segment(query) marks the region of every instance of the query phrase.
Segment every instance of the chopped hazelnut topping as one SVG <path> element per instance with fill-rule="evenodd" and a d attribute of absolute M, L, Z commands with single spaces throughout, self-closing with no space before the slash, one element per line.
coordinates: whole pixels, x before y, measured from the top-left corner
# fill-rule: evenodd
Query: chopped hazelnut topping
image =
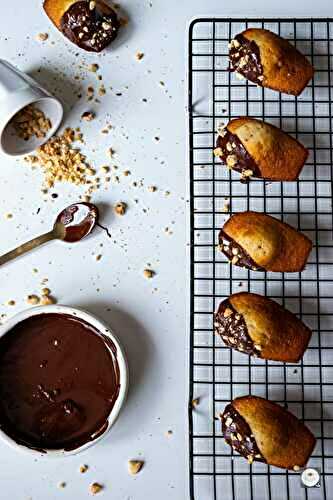
<path fill-rule="evenodd" d="M 95 482 L 91 484 L 89 488 L 92 495 L 98 494 L 98 493 L 102 491 L 103 487 L 102 485 L 96 482 Z"/>
<path fill-rule="evenodd" d="M 115 213 L 122 216 L 126 213 L 127 208 L 127 204 L 124 202 L 119 202 L 115 205 L 114 209 Z"/>
<path fill-rule="evenodd" d="M 301 467 L 297 465 L 295 465 L 294 467 L 293 465 L 293 470 L 297 472 L 298 471 L 302 468 Z"/>
<path fill-rule="evenodd" d="M 250 454 L 247 458 L 249 464 L 251 465 L 253 463 L 254 457 L 251 455 Z"/>
<path fill-rule="evenodd" d="M 42 41 L 42 42 L 46 41 L 49 37 L 48 33 L 39 33 L 36 37 L 36 38 L 38 41 Z"/>
<path fill-rule="evenodd" d="M 31 305 L 35 305 L 39 304 L 40 300 L 38 296 L 36 295 L 28 295 L 26 301 L 27 303 Z"/>
<path fill-rule="evenodd" d="M 231 262 L 232 264 L 236 264 L 239 260 L 239 257 L 235 255 L 232 259 Z"/>
<path fill-rule="evenodd" d="M 232 254 L 234 255 L 238 255 L 239 253 L 239 249 L 237 247 L 233 247 L 232 250 Z"/>
<path fill-rule="evenodd" d="M 231 168 L 237 164 L 237 157 L 234 155 L 228 155 L 226 159 L 227 166 Z"/>
<path fill-rule="evenodd" d="M 129 472 L 131 475 L 135 475 L 139 473 L 142 468 L 144 464 L 144 462 L 139 460 L 129 460 L 128 463 L 128 468 Z"/>
<path fill-rule="evenodd" d="M 253 171 L 251 169 L 247 169 L 242 172 L 242 176 L 247 177 L 249 177 L 253 175 Z"/>
<path fill-rule="evenodd" d="M 215 148 L 214 151 L 214 156 L 219 157 L 223 155 L 223 152 L 221 148 L 219 147 L 217 148 Z"/>
<path fill-rule="evenodd" d="M 145 278 L 150 279 L 154 277 L 155 273 L 153 270 L 149 269 L 145 269 L 143 272 Z"/>
<path fill-rule="evenodd" d="M 227 151 L 231 152 L 232 150 L 232 146 L 230 142 L 229 141 L 226 145 L 226 147 Z"/>
<path fill-rule="evenodd" d="M 230 308 L 226 308 L 223 313 L 223 316 L 226 318 L 230 317 L 233 313 L 233 312 Z"/>
<path fill-rule="evenodd" d="M 96 6 L 96 2 L 92 0 L 92 1 L 89 2 L 89 8 L 90 10 L 94 10 Z"/>
<path fill-rule="evenodd" d="M 232 418 L 228 417 L 225 422 L 225 424 L 228 428 L 232 423 L 233 422 Z"/>

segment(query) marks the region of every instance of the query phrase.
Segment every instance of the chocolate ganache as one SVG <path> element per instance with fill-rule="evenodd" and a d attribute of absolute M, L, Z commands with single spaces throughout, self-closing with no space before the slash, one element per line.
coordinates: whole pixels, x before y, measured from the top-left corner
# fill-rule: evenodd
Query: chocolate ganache
<path fill-rule="evenodd" d="M 253 271 L 264 271 L 264 268 L 258 265 L 243 248 L 239 245 L 221 229 L 219 236 L 219 247 L 221 251 L 228 259 L 232 264 L 242 267 L 245 267 Z"/>
<path fill-rule="evenodd" d="M 227 299 L 220 303 L 218 310 L 215 316 L 215 321 L 214 323 L 215 331 L 223 340 L 228 346 L 242 352 L 259 357 L 261 355 L 259 346 L 255 346 L 254 343 L 249 335 L 246 323 L 243 316 L 235 310 L 228 299 Z"/>
<path fill-rule="evenodd" d="M 250 464 L 255 460 L 263 462 L 267 462 L 261 454 L 257 444 L 249 426 L 245 420 L 233 406 L 232 404 L 228 404 L 225 409 L 222 415 L 220 416 L 222 425 L 222 431 L 224 438 L 229 445 L 235 450 L 247 459 Z"/>
<path fill-rule="evenodd" d="M 0 339 L 0 427 L 4 432 L 18 443 L 37 450 L 58 449 L 73 450 L 98 437 L 106 430 L 108 417 L 118 397 L 120 386 L 119 368 L 115 355 L 115 347 L 110 340 L 85 321 L 67 314 L 43 313 L 26 319 L 16 325 Z"/>
<path fill-rule="evenodd" d="M 238 137 L 230 132 L 227 127 L 226 127 L 221 130 L 217 139 L 217 151 L 221 160 L 230 168 L 241 173 L 241 182 L 246 182 L 250 176 L 261 177 L 261 172 L 253 158 L 248 152 Z"/>
<path fill-rule="evenodd" d="M 230 61 L 234 70 L 241 74 L 249 80 L 259 85 L 262 85 L 264 79 L 262 63 L 261 62 L 259 46 L 253 41 L 249 40 L 241 34 L 239 34 L 230 42 L 229 55 Z"/>
<path fill-rule="evenodd" d="M 116 12 L 102 1 L 91 2 L 87 1 L 78 1 L 71 5 L 61 19 L 61 30 L 63 34 L 79 47 L 88 51 L 100 52 L 116 38 L 120 24 Z"/>

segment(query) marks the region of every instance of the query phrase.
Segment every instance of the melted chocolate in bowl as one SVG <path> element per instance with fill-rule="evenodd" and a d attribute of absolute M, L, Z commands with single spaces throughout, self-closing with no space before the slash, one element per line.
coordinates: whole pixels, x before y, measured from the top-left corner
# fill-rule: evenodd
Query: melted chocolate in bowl
<path fill-rule="evenodd" d="M 88 323 L 71 315 L 55 313 L 43 313 L 26 319 L 16 325 L 0 339 L 0 428 L 11 438 L 19 444 L 42 451 L 49 449 L 70 451 L 78 448 L 101 435 L 107 429 L 107 420 L 119 395 L 120 383 L 119 367 L 115 355 L 115 347 L 110 339 L 105 337 Z"/>

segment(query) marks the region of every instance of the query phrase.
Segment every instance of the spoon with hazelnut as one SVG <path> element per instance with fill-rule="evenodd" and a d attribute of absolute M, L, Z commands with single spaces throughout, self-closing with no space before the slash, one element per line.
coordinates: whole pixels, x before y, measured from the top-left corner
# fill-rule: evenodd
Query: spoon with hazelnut
<path fill-rule="evenodd" d="M 99 214 L 98 208 L 94 205 L 90 203 L 83 202 L 70 205 L 58 214 L 52 230 L 29 241 L 8 252 L 0 257 L 0 266 L 21 255 L 36 248 L 43 244 L 56 239 L 61 240 L 65 242 L 72 243 L 78 242 L 90 233 L 98 222 Z"/>

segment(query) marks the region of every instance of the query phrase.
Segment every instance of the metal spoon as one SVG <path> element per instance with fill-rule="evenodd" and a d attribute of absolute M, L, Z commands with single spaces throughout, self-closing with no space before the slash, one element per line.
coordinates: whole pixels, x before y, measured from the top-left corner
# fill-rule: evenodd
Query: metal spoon
<path fill-rule="evenodd" d="M 3 255 L 0 258 L 0 266 L 15 258 L 22 255 L 27 252 L 34 249 L 47 242 L 57 239 L 71 243 L 78 242 L 92 231 L 98 221 L 99 214 L 98 209 L 95 205 L 88 203 L 77 203 L 65 208 L 58 216 L 51 231 L 35 238 L 25 243 Z"/>

